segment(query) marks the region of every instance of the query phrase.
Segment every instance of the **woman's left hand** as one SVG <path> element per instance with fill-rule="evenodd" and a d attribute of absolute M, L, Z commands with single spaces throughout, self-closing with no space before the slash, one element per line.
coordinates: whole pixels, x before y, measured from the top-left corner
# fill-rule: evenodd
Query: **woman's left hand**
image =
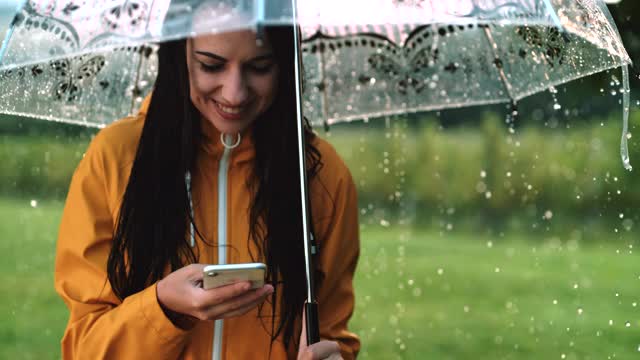
<path fill-rule="evenodd" d="M 299 342 L 300 343 L 297 359 L 300 360 L 343 360 L 338 343 L 334 341 L 322 340 L 320 342 L 307 346 L 306 327 L 306 320 L 303 310 L 302 323 L 302 329 Z"/>

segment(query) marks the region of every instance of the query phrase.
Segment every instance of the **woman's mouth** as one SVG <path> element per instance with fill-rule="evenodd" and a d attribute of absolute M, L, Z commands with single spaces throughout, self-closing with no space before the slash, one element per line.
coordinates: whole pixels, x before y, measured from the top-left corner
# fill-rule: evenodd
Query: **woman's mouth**
<path fill-rule="evenodd" d="M 212 100 L 214 102 L 214 106 L 219 115 L 223 118 L 227 120 L 237 120 L 241 118 L 242 114 L 245 110 L 247 106 L 229 106 L 223 105 L 216 101 Z"/>

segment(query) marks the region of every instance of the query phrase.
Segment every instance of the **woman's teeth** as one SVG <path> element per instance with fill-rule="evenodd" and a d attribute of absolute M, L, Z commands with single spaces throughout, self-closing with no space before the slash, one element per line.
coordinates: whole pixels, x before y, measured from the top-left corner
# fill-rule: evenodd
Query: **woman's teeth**
<path fill-rule="evenodd" d="M 223 112 L 231 114 L 239 114 L 242 110 L 242 108 L 240 107 L 229 107 L 216 103 L 217 105 Z"/>

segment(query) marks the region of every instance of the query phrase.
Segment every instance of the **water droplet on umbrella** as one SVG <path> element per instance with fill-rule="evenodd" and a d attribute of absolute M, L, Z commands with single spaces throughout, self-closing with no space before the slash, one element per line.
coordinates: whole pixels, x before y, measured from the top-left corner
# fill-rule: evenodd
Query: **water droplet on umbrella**
<path fill-rule="evenodd" d="M 582 315 L 583 313 L 583 308 L 579 307 L 577 310 L 578 315 Z"/>
<path fill-rule="evenodd" d="M 437 272 L 438 275 L 442 275 L 444 271 L 444 269 L 440 268 L 439 269 L 438 267 Z"/>
<path fill-rule="evenodd" d="M 625 327 L 631 327 L 631 323 L 632 322 L 629 321 L 625 322 Z"/>
<path fill-rule="evenodd" d="M 557 305 L 558 304 L 558 300 L 554 299 L 553 302 L 554 305 Z"/>
<path fill-rule="evenodd" d="M 34 208 L 37 207 L 38 203 L 37 204 L 37 200 L 31 200 L 30 202 L 30 206 Z"/>
<path fill-rule="evenodd" d="M 612 326 L 614 322 L 614 321 L 610 319 L 608 322 L 609 325 Z"/>

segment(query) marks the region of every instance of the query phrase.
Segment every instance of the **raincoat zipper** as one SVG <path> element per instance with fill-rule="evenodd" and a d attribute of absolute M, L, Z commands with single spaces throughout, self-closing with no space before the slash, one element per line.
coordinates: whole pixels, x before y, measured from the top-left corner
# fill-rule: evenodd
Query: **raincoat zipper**
<path fill-rule="evenodd" d="M 219 164 L 218 175 L 218 264 L 226 264 L 227 225 L 227 178 L 231 149 L 226 147 L 225 148 Z M 214 324 L 214 329 L 212 355 L 212 360 L 221 360 L 223 327 L 223 319 L 217 319 Z"/>

